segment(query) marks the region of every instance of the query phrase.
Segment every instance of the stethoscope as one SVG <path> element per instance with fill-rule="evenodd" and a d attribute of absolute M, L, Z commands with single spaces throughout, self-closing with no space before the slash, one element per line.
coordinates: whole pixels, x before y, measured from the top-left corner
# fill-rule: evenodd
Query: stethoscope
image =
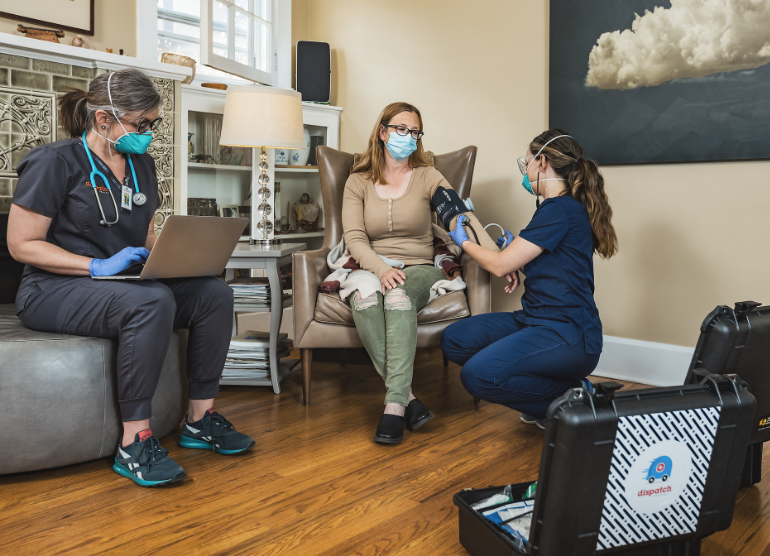
<path fill-rule="evenodd" d="M 89 175 L 89 179 L 97 201 L 98 206 L 102 219 L 98 224 L 109 227 L 116 224 L 119 220 L 119 210 L 114 196 L 111 192 L 109 179 L 99 170 L 96 167 L 86 140 L 87 131 L 83 131 L 82 140 L 91 167 L 91 171 Z M 97 189 L 95 179 L 98 175 L 101 179 L 110 193 L 109 196 L 113 202 L 116 218 L 111 222 L 107 220 Z M 144 205 L 147 200 L 146 195 L 140 192 L 134 166 L 132 161 L 130 155 L 126 155 L 128 160 L 133 180 L 135 191 L 133 198 L 133 204 L 140 206 Z"/>

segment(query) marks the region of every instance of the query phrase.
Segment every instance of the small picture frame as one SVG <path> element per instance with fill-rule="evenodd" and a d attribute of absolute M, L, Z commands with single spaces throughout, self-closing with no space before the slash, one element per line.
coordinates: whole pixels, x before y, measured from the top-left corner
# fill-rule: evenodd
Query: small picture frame
<path fill-rule="evenodd" d="M 235 217 L 239 217 L 239 205 L 218 205 L 219 211 L 219 217 L 227 217 L 231 218 Z"/>

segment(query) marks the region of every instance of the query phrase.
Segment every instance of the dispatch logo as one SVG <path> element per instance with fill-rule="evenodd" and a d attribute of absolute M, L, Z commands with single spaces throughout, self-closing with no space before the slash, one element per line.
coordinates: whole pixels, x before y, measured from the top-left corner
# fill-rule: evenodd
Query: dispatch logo
<path fill-rule="evenodd" d="M 108 194 L 111 192 L 105 187 L 103 186 L 98 186 L 95 188 L 98 192 Z M 90 181 L 86 181 L 85 185 L 90 189 L 93 188 L 93 187 Z"/>
<path fill-rule="evenodd" d="M 640 450 L 638 455 L 629 468 L 624 483 L 625 498 L 631 508 L 638 513 L 651 514 L 659 512 L 675 503 L 685 491 L 693 473 L 693 454 L 686 444 L 678 440 L 668 439 L 653 443 Z"/>
<path fill-rule="evenodd" d="M 662 486 L 656 489 L 641 489 L 637 495 L 638 497 L 651 496 L 670 493 L 673 489 L 669 486 Z"/>

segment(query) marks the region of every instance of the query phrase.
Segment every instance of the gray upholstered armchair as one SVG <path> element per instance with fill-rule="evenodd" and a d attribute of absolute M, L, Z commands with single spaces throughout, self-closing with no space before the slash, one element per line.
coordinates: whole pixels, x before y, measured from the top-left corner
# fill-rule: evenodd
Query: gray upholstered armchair
<path fill-rule="evenodd" d="M 355 327 L 352 312 L 348 304 L 342 301 L 337 293 L 332 294 L 318 293 L 318 286 L 329 273 L 326 260 L 330 250 L 340 242 L 343 234 L 341 213 L 344 188 L 354 161 L 354 155 L 321 146 L 317 152 L 325 215 L 325 240 L 320 250 L 293 253 L 294 345 L 301 350 L 303 381 L 303 404 L 309 405 L 312 355 L 313 348 L 359 348 L 363 346 Z M 450 324 L 468 316 L 487 313 L 491 311 L 490 274 L 464 253 L 460 261 L 464 267 L 463 277 L 468 289 L 439 297 L 422 309 L 417 315 L 418 327 L 417 348 L 438 347 L 443 329 Z M 470 147 L 434 157 L 435 165 L 462 198 L 467 198 L 470 194 L 477 147 Z"/>

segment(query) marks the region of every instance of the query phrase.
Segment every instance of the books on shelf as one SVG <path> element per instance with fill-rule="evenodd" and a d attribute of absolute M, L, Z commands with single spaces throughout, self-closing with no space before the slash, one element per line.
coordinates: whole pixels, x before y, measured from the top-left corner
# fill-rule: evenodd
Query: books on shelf
<path fill-rule="evenodd" d="M 225 363 L 222 378 L 243 379 L 268 378 L 270 369 L 269 353 L 269 345 L 270 333 L 259 331 L 245 331 L 232 338 Z M 287 357 L 290 353 L 288 336 L 285 332 L 278 335 L 276 358 Z"/>

